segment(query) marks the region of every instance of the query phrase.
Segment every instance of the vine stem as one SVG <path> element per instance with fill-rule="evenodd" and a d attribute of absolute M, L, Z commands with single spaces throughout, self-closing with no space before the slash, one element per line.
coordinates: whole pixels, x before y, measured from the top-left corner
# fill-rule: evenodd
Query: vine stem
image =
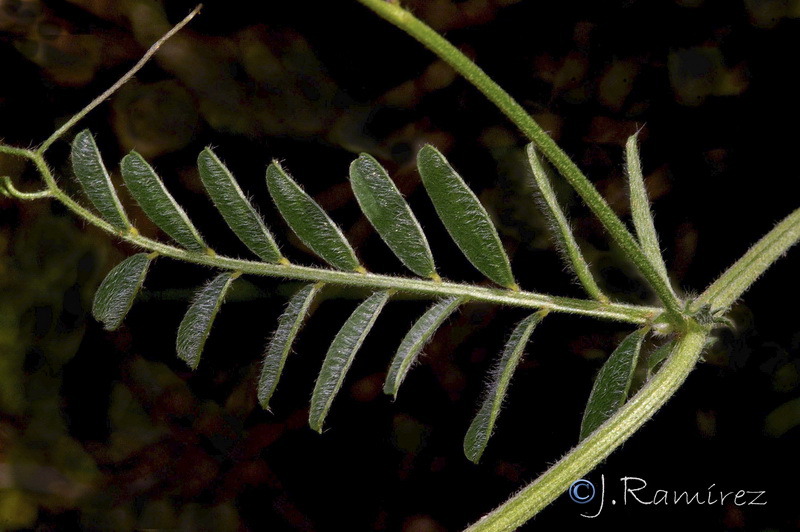
<path fill-rule="evenodd" d="M 800 208 L 792 212 L 754 245 L 713 283 L 692 303 L 691 309 L 696 312 L 708 304 L 712 313 L 723 312 L 733 304 L 755 281 L 769 267 L 800 239 Z"/>
<path fill-rule="evenodd" d="M 8 176 L 0 176 L 0 193 L 9 196 L 26 201 L 42 199 L 52 197 L 52 194 L 49 189 L 33 192 L 27 192 L 18 190 Z"/>
<path fill-rule="evenodd" d="M 656 268 L 645 255 L 635 238 L 587 178 L 569 157 L 535 121 L 521 105 L 470 59 L 438 33 L 395 2 L 383 0 L 357 0 L 361 3 L 420 42 L 453 68 L 481 92 L 532 141 L 546 158 L 551 162 L 578 193 L 606 228 L 612 237 L 636 266 L 651 286 L 669 313 L 679 320 L 682 315 L 681 305 L 671 286 L 659 274 Z"/>
<path fill-rule="evenodd" d="M 134 76 L 158 50 L 163 44 L 184 27 L 199 13 L 202 8 L 202 4 L 199 4 L 182 20 L 155 42 L 145 53 L 135 65 L 110 87 L 86 106 L 74 115 L 51 135 L 37 148 L 36 153 L 42 155 L 50 146 L 70 129 L 85 116 L 109 97 Z"/>
<path fill-rule="evenodd" d="M 663 312 L 661 308 L 560 297 L 537 293 L 415 278 L 409 278 L 369 273 L 363 273 L 302 266 L 294 264 L 270 263 L 238 259 L 215 254 L 195 253 L 142 236 L 138 231 L 122 232 L 78 203 L 60 188 L 41 154 L 37 152 L 0 145 L 0 152 L 27 158 L 34 164 L 47 186 L 46 192 L 88 223 L 139 248 L 179 260 L 224 270 L 237 271 L 248 274 L 312 281 L 319 281 L 330 284 L 376 289 L 389 289 L 436 298 L 456 296 L 471 301 L 492 303 L 525 308 L 548 309 L 555 312 L 570 313 L 642 325 L 656 321 Z"/>
<path fill-rule="evenodd" d="M 468 528 L 466 532 L 497 532 L 514 530 L 526 522 L 560 495 L 577 479 L 589 472 L 640 428 L 674 393 L 683 383 L 697 362 L 708 335 L 708 330 L 693 320 L 688 320 L 686 332 L 677 343 L 673 352 L 656 375 L 630 400 L 592 434 L 533 482 L 506 502 Z"/>

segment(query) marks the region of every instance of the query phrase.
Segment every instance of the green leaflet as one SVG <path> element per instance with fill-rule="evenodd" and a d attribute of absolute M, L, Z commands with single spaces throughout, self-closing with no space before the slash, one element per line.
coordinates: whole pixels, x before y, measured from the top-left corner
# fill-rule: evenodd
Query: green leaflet
<path fill-rule="evenodd" d="M 415 322 L 403 339 L 390 365 L 384 385 L 384 393 L 396 397 L 401 384 L 423 348 L 441 325 L 458 307 L 463 302 L 463 298 L 451 297 L 442 300 L 433 305 Z"/>
<path fill-rule="evenodd" d="M 474 266 L 491 280 L 504 287 L 517 290 L 508 259 L 496 230 L 488 214 L 476 197 L 439 151 L 431 145 L 426 145 L 419 152 L 417 161 L 419 171 L 426 189 L 438 214 L 450 235 L 467 258 Z"/>
<path fill-rule="evenodd" d="M 472 422 L 465 437 L 464 444 L 464 452 L 467 458 L 474 463 L 478 462 L 490 438 L 512 376 L 521 359 L 525 347 L 536 325 L 547 315 L 547 311 L 539 311 L 526 318 L 518 323 L 505 346 L 501 357 L 492 372 L 493 376 L 487 388 L 482 405 Z"/>
<path fill-rule="evenodd" d="M 278 209 L 290 227 L 307 246 L 328 263 L 338 269 L 353 271 L 364 271 L 360 265 L 352 248 L 339 228 L 324 211 L 283 169 L 276 161 L 267 168 L 266 178 L 269 191 Z"/>
<path fill-rule="evenodd" d="M 671 287 L 655 229 L 649 201 L 644 182 L 636 135 L 632 135 L 628 139 L 626 145 L 626 161 L 629 186 L 632 217 L 637 236 L 643 253 L 665 282 L 667 286 Z"/>
<path fill-rule="evenodd" d="M 422 277 L 439 278 L 436 272 L 430 247 L 420 225 L 402 196 L 383 167 L 373 157 L 362 153 L 350 166 L 350 181 L 357 200 L 363 212 L 381 237 L 400 260 L 412 271 Z"/>
<path fill-rule="evenodd" d="M 269 342 L 266 351 L 258 384 L 258 399 L 263 408 L 268 409 L 270 400 L 274 392 L 293 342 L 316 295 L 322 287 L 322 283 L 305 285 L 290 300 L 285 310 L 279 318 L 278 327 Z"/>
<path fill-rule="evenodd" d="M 112 269 L 101 283 L 95 295 L 92 308 L 92 313 L 96 320 L 103 323 L 105 329 L 110 331 L 118 328 L 131 307 L 145 279 L 151 260 L 151 256 L 145 253 L 139 253 L 127 258 Z"/>
<path fill-rule="evenodd" d="M 229 170 L 213 152 L 210 148 L 206 148 L 199 154 L 197 162 L 200 176 L 209 195 L 231 229 L 250 250 L 266 262 L 277 263 L 283 259 L 271 233 L 260 216 L 250 202 L 245 196 Z"/>
<path fill-rule="evenodd" d="M 593 432 L 609 418 L 625 403 L 643 340 L 649 328 L 645 327 L 632 333 L 625 338 L 604 364 L 597 376 L 588 400 L 581 425 L 580 437 L 581 441 Z"/>
<path fill-rule="evenodd" d="M 231 272 L 226 272 L 220 274 L 204 286 L 197 292 L 184 317 L 178 329 L 176 346 L 178 357 L 186 362 L 191 369 L 196 369 L 199 363 L 201 353 L 210 332 L 211 327 L 224 299 L 225 295 L 233 280 L 237 278 L 238 274 Z"/>
<path fill-rule="evenodd" d="M 309 424 L 312 429 L 321 433 L 324 420 L 334 398 L 340 389 L 346 374 L 357 352 L 390 296 L 390 291 L 381 291 L 372 295 L 359 305 L 343 325 L 333 341 L 326 355 L 312 394 L 309 416 Z"/>
<path fill-rule="evenodd" d="M 535 145 L 531 143 L 527 148 L 528 157 L 544 208 L 544 212 L 548 217 L 559 248 L 566 257 L 568 262 L 586 291 L 590 296 L 599 301 L 609 301 L 606 295 L 601 291 L 594 278 L 573 235 L 569 222 L 560 207 L 550 182 L 549 176 L 536 151 Z"/>
<path fill-rule="evenodd" d="M 675 345 L 675 341 L 669 341 L 651 353 L 647 359 L 647 369 L 648 377 L 655 372 L 656 367 L 670 355 Z"/>
<path fill-rule="evenodd" d="M 167 190 L 159 177 L 148 163 L 137 152 L 133 151 L 124 157 L 121 164 L 122 176 L 129 190 L 149 218 L 179 244 L 190 251 L 199 252 L 210 252 L 197 230 L 193 226 L 186 214 Z"/>
<path fill-rule="evenodd" d="M 76 135 L 71 146 L 71 158 L 74 174 L 79 181 L 89 199 L 104 219 L 117 229 L 123 232 L 127 232 L 133 229 L 114 188 L 93 137 L 88 130 L 83 130 Z"/>

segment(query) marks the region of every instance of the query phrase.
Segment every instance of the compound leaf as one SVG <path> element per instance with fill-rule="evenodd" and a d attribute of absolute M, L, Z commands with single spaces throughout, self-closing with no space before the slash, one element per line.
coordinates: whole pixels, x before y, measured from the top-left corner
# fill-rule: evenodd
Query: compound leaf
<path fill-rule="evenodd" d="M 340 389 L 346 374 L 357 352 L 390 296 L 390 291 L 381 291 L 372 295 L 359 305 L 343 325 L 333 341 L 327 353 L 313 391 L 312 396 L 309 417 L 309 425 L 314 431 L 321 432 L 324 420 L 334 398 Z"/>
<path fill-rule="evenodd" d="M 213 279 L 197 292 L 180 325 L 178 331 L 176 344 L 178 357 L 183 360 L 193 369 L 197 368 L 203 348 L 209 335 L 213 322 L 220 308 L 226 294 L 232 282 L 238 275 L 232 272 L 223 272 Z"/>
<path fill-rule="evenodd" d="M 475 195 L 437 149 L 430 145 L 425 145 L 419 152 L 417 160 L 419 171 L 426 189 L 438 214 L 450 235 L 467 258 L 475 267 L 490 279 L 500 285 L 512 289 L 518 289 L 511 271 L 509 261 L 496 230 L 488 214 Z"/>
<path fill-rule="evenodd" d="M 130 192 L 148 217 L 179 244 L 188 250 L 196 252 L 205 252 L 210 251 L 182 208 L 177 203 L 165 187 L 162 181 L 149 164 L 137 152 L 133 151 L 124 157 L 121 164 L 122 176 Z"/>
<path fill-rule="evenodd" d="M 270 400 L 274 392 L 295 338 L 315 297 L 321 288 L 323 283 L 305 285 L 290 300 L 285 310 L 279 318 L 278 327 L 269 342 L 266 351 L 258 384 L 258 399 L 263 408 L 268 409 Z"/>
<path fill-rule="evenodd" d="M 352 248 L 340 229 L 317 203 L 289 176 L 277 162 L 273 162 L 267 169 L 266 178 L 269 191 L 278 209 L 290 227 L 307 246 L 324 260 L 336 268 L 343 270 L 364 271 L 360 265 Z"/>
<path fill-rule="evenodd" d="M 71 146 L 71 159 L 74 173 L 89 199 L 104 219 L 117 229 L 123 232 L 131 231 L 132 226 L 119 199 L 92 135 L 88 130 L 83 130 L 76 135 Z"/>
<path fill-rule="evenodd" d="M 145 253 L 139 253 L 127 258 L 112 269 L 101 283 L 95 295 L 92 308 L 92 313 L 96 320 L 103 323 L 105 330 L 115 330 L 119 327 L 130 309 L 143 283 L 149 268 L 151 257 Z"/>
<path fill-rule="evenodd" d="M 429 245 L 420 225 L 401 194 L 378 161 L 366 154 L 362 154 L 350 165 L 350 179 L 352 188 L 362 211 L 381 237 L 400 260 L 412 271 L 420 276 L 438 279 Z"/>
<path fill-rule="evenodd" d="M 581 425 L 580 438 L 581 442 L 614 414 L 625 402 L 628 394 L 634 369 L 648 328 L 642 328 L 628 335 L 620 344 L 605 363 L 598 374 L 589 397 Z"/>
<path fill-rule="evenodd" d="M 487 387 L 483 402 L 469 428 L 464 441 L 464 451 L 467 458 L 474 463 L 478 462 L 490 438 L 512 376 L 521 359 L 525 347 L 535 327 L 546 315 L 548 311 L 541 311 L 535 313 L 518 323 L 505 346 L 502 354 L 492 373 L 492 378 Z"/>
<path fill-rule="evenodd" d="M 390 365 L 384 385 L 384 393 L 396 397 L 400 386 L 424 347 L 444 321 L 454 312 L 463 301 L 462 298 L 452 297 L 441 300 L 429 308 L 413 325 L 403 339 Z"/>
<path fill-rule="evenodd" d="M 279 263 L 283 258 L 271 233 L 258 213 L 244 194 L 229 170 L 210 148 L 206 148 L 199 154 L 197 162 L 201 179 L 209 195 L 231 229 L 248 248 L 264 261 L 272 263 Z"/>

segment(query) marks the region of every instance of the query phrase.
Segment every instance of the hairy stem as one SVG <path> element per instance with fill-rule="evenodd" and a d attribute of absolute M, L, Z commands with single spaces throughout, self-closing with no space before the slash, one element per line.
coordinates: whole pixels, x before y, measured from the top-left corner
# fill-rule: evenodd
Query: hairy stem
<path fill-rule="evenodd" d="M 652 287 L 668 311 L 677 317 L 682 315 L 679 301 L 672 290 L 643 252 L 634 237 L 583 173 L 567 155 L 525 110 L 522 106 L 472 61 L 442 36 L 396 3 L 383 0 L 357 0 L 361 3 L 423 44 L 471 83 L 502 111 L 537 147 L 542 153 L 559 171 L 578 193 L 602 223 L 625 254 L 636 266 Z"/>
<path fill-rule="evenodd" d="M 0 176 L 0 194 L 8 195 L 8 196 L 25 201 L 41 199 L 52 197 L 52 194 L 49 189 L 33 192 L 27 192 L 18 190 L 8 176 Z"/>
<path fill-rule="evenodd" d="M 673 352 L 656 375 L 627 403 L 585 440 L 518 494 L 468 528 L 468 532 L 494 532 L 514 530 L 526 522 L 568 489 L 572 482 L 589 472 L 641 427 L 673 394 L 682 384 L 697 362 L 709 332 L 693 321 L 688 321 L 688 331 L 677 343 Z"/>
<path fill-rule="evenodd" d="M 37 153 L 42 154 L 57 140 L 62 136 L 86 115 L 109 97 L 134 76 L 158 50 L 162 45 L 185 26 L 199 13 L 202 8 L 202 4 L 199 4 L 182 20 L 154 43 L 134 66 L 123 76 L 108 89 L 73 116 L 44 141 L 37 149 Z"/>
<path fill-rule="evenodd" d="M 701 294 L 692 304 L 692 310 L 696 312 L 704 306 L 709 306 L 712 312 L 724 311 L 732 304 L 756 281 L 758 277 L 789 249 L 800 240 L 800 209 L 796 209 L 754 245 L 748 251 Z"/>

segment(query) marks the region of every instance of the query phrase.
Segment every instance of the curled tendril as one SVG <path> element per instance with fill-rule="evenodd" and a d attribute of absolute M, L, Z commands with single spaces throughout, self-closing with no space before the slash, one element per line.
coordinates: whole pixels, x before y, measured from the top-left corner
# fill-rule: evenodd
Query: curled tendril
<path fill-rule="evenodd" d="M 52 197 L 52 192 L 48 189 L 44 189 L 34 192 L 24 192 L 17 189 L 9 176 L 0 176 L 0 194 L 5 196 L 28 201 Z"/>

